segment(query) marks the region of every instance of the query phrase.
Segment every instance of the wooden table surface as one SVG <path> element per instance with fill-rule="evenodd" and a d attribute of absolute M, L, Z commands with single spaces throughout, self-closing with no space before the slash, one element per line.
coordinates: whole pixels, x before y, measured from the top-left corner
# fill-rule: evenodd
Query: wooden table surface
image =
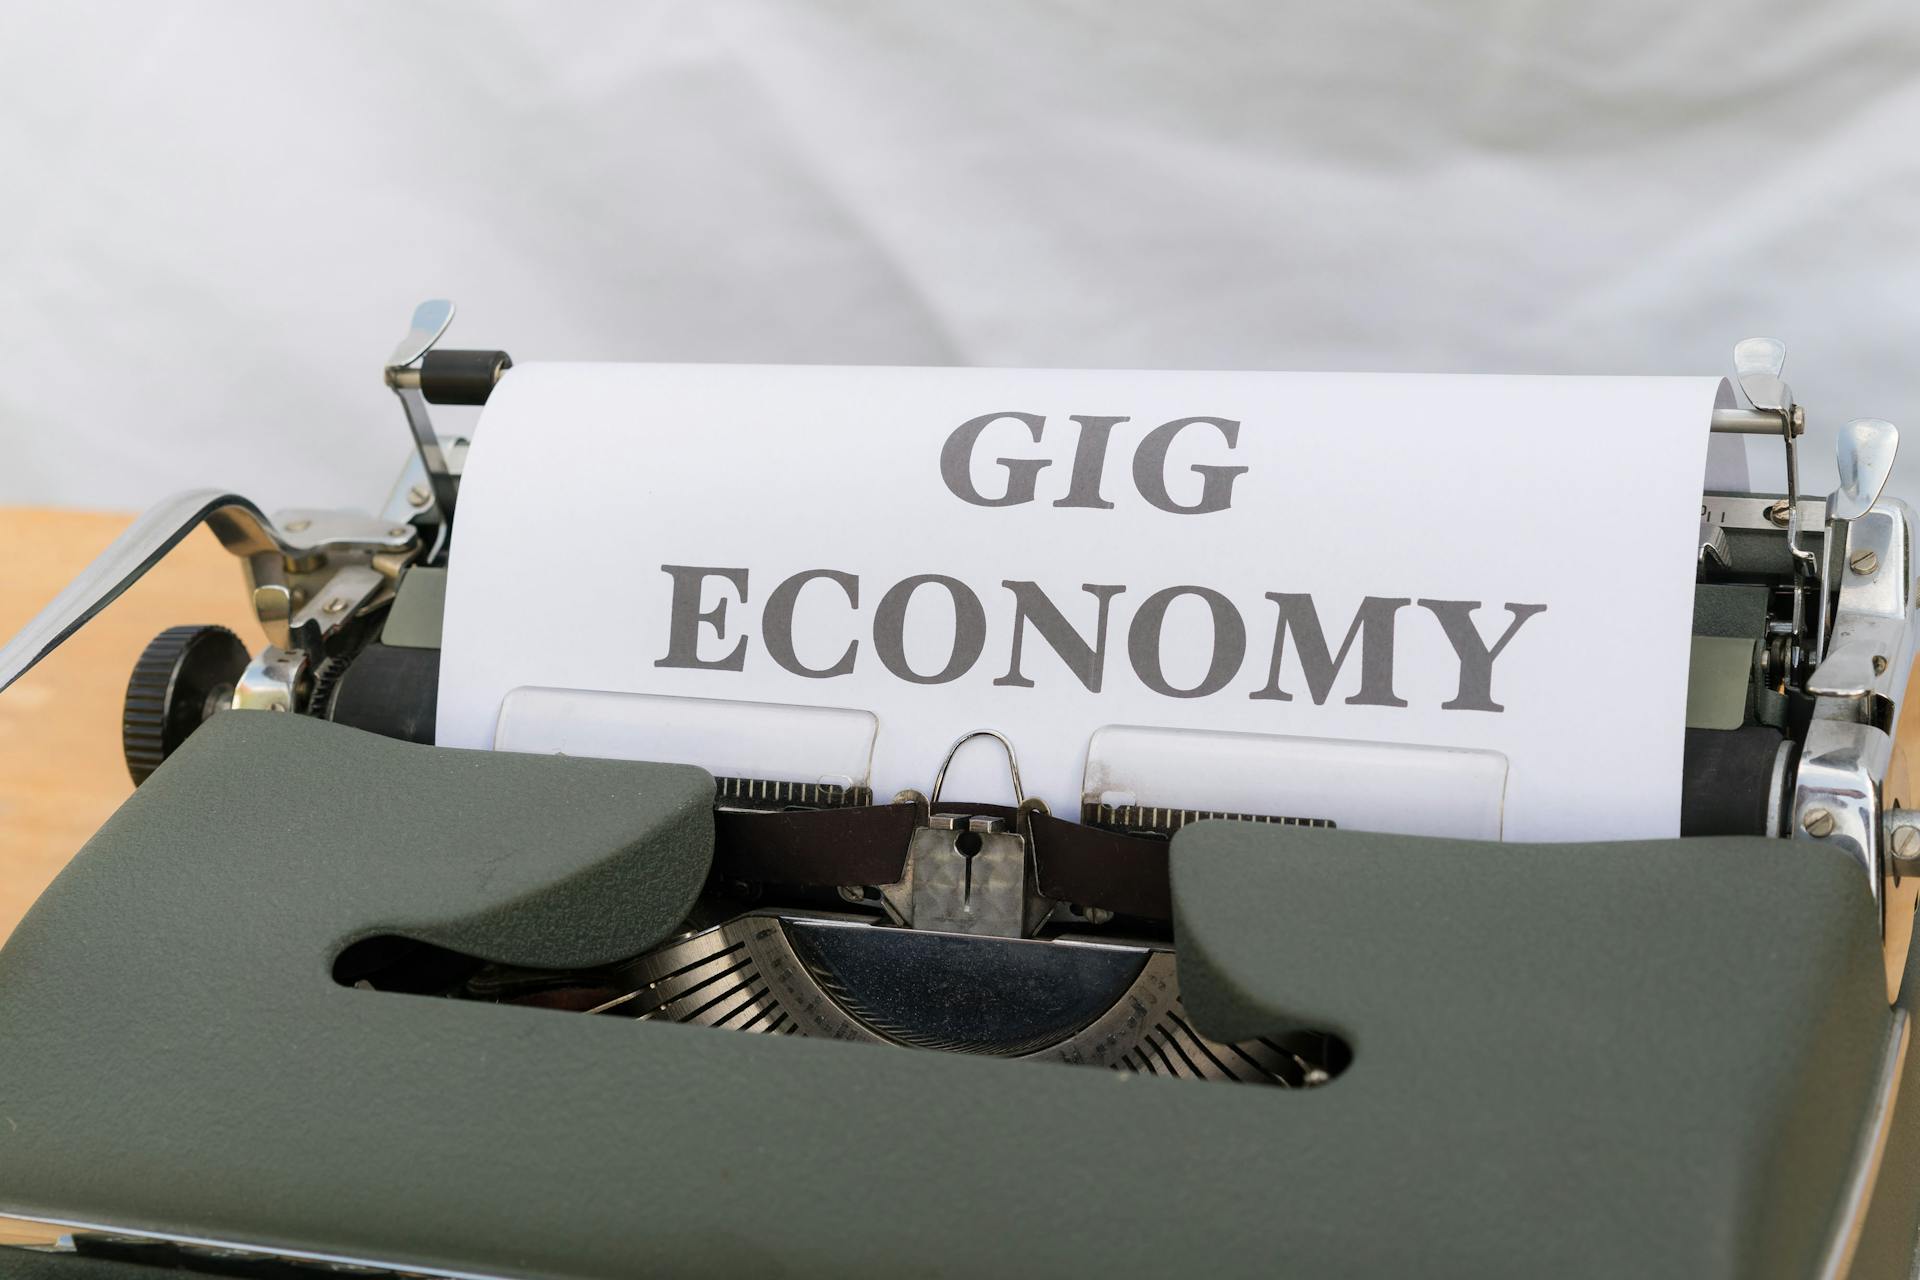
<path fill-rule="evenodd" d="M 193 534 L 140 582 L 0 697 L 0 939 L 8 935 L 31 903 L 132 789 L 120 746 L 122 702 L 133 664 L 149 640 L 171 625 L 218 622 L 235 630 L 251 650 L 265 643 L 250 615 L 239 563 L 204 529 Z M 130 515 L 0 507 L 0 639 L 9 638 L 79 573 L 130 522 Z"/>

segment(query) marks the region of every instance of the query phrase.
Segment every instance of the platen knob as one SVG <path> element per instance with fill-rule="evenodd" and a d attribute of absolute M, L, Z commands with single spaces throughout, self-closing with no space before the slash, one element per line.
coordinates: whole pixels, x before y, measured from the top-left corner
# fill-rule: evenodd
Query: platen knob
<path fill-rule="evenodd" d="M 235 633 L 218 625 L 177 626 L 164 631 L 149 644 L 136 663 L 127 688 L 123 714 L 123 751 L 131 778 L 137 787 L 209 717 L 230 705 L 235 686 L 249 662 L 249 655 Z"/>

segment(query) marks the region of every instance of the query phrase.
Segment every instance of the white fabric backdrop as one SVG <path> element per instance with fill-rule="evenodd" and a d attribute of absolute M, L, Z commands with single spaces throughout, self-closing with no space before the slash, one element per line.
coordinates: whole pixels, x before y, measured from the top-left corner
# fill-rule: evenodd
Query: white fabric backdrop
<path fill-rule="evenodd" d="M 1118 5 L 1042 3 L 335 4 L 149 3 L 6 5 L 0 27 L 0 501 L 131 507 L 188 484 L 227 483 L 273 504 L 375 504 L 405 453 L 404 427 L 377 369 L 418 298 L 451 295 L 464 306 L 452 340 L 542 358 L 1577 372 L 1722 372 L 1737 337 L 1770 332 L 1790 342 L 1789 378 L 1813 415 L 1810 488 L 1830 486 L 1832 426 L 1863 413 L 1906 422 L 1910 439 L 1896 485 L 1919 497 L 1920 21 L 1912 5 L 1395 0 L 1340 5 L 1230 0 Z"/>

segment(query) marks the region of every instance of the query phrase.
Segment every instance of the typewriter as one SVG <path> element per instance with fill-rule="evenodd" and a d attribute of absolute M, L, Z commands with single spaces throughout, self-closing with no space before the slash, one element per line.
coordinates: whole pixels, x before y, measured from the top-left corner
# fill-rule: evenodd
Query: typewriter
<path fill-rule="evenodd" d="M 0 1249 L 5 1274 L 134 1280 L 165 1275 L 1079 1274 L 1909 1276 L 1920 1240 L 1920 1089 L 1909 1043 L 1920 797 L 1909 774 L 1916 576 L 1911 509 L 1883 493 L 1898 433 L 1878 419 L 1841 429 L 1836 492 L 1801 495 L 1795 449 L 1804 426 L 1775 340 L 1740 342 L 1733 363 L 1744 406 L 1716 409 L 1713 430 L 1778 439 L 1788 492 L 1702 494 L 1680 840 L 1540 845 L 1379 834 L 1309 816 L 1194 808 L 1170 781 L 1145 804 L 1112 804 L 1093 767 L 1079 814 L 1025 798 L 1012 746 L 982 725 L 985 746 L 1005 752 L 1011 804 L 954 799 L 939 776 L 898 796 L 796 777 L 716 777 L 689 764 L 433 747 L 437 673 L 466 442 L 435 430 L 430 405 L 482 405 L 513 363 L 505 353 L 440 347 L 453 307 L 426 302 L 384 368 L 415 445 L 379 512 L 261 509 L 219 489 L 183 494 L 146 514 L 0 653 L 3 690 L 203 524 L 236 556 L 261 635 L 187 624 L 159 635 L 130 674 L 122 733 L 135 790 L 0 948 L 0 1214 L 61 1226 L 60 1245 Z M 1633 565 L 1621 565 L 1619 666 L 1591 673 L 1592 697 L 1634 697 Z"/>

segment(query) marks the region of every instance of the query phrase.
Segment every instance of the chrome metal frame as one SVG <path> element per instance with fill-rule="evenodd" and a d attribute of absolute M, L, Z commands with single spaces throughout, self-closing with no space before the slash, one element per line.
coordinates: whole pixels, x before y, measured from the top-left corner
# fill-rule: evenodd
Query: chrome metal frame
<path fill-rule="evenodd" d="M 1887 930 L 1887 895 L 1894 873 L 1885 850 L 1886 810 L 1920 800 L 1907 792 L 1903 760 L 1897 760 L 1894 734 L 1915 658 L 1914 512 L 1902 501 L 1886 498 L 1846 525 L 1845 551 L 1828 650 L 1805 684 L 1815 703 L 1793 786 L 1791 836 L 1838 847 L 1859 862 L 1866 874 L 1884 934 Z"/>

